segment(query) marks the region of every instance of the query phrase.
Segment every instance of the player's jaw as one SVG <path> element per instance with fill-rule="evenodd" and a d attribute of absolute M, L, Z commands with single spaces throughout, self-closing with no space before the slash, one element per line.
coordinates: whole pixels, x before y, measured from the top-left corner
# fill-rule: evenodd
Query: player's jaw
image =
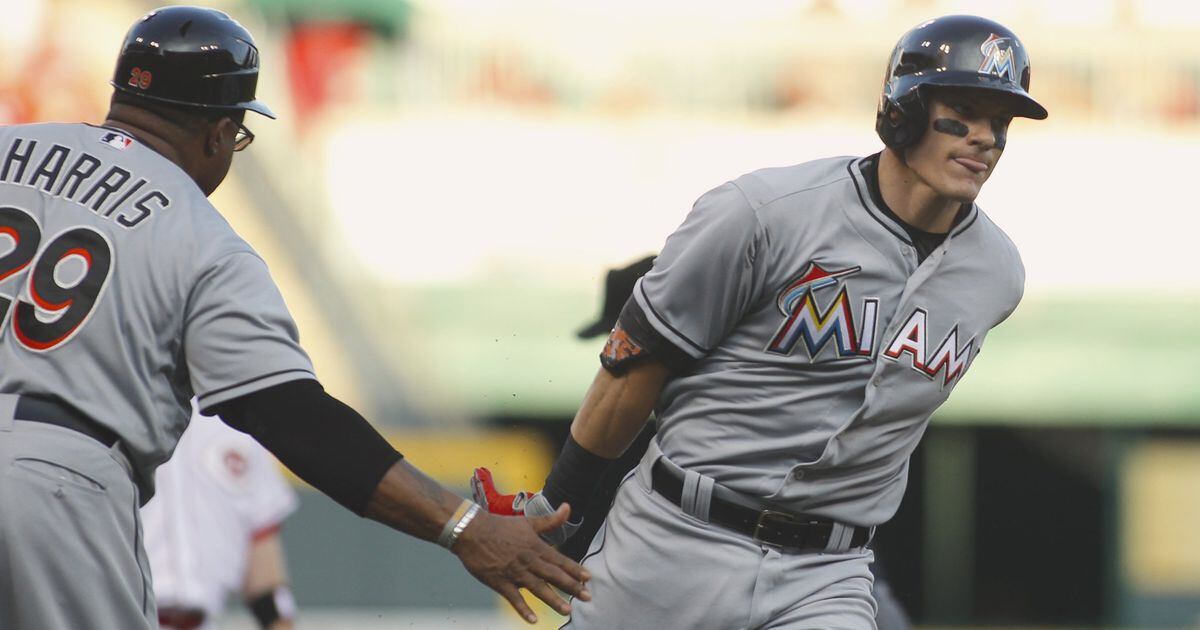
<path fill-rule="evenodd" d="M 231 168 L 239 124 L 229 117 L 225 117 L 207 122 L 190 134 L 189 149 L 183 157 L 185 163 L 184 168 L 201 189 L 206 196 L 211 195 L 221 184 Z"/>

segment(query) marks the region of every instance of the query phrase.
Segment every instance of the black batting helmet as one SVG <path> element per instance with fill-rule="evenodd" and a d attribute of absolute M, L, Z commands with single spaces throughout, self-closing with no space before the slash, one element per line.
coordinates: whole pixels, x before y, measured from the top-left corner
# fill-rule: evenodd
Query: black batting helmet
<path fill-rule="evenodd" d="M 889 59 L 877 113 L 876 130 L 885 145 L 894 148 L 904 148 L 918 141 L 928 125 L 928 106 L 925 93 L 929 87 L 965 87 L 991 91 L 1002 95 L 1010 101 L 1014 115 L 1036 119 L 1046 119 L 1047 111 L 1028 94 L 1030 79 L 1030 60 L 1026 49 L 1014 33 L 1003 25 L 981 17 L 965 15 L 950 15 L 926 21 L 904 34 L 897 43 Z"/>
<path fill-rule="evenodd" d="M 118 90 L 135 96 L 165 103 L 203 108 L 253 111 L 272 118 L 277 117 L 265 104 L 254 98 L 259 69 L 259 53 L 251 35 L 244 27 L 224 13 L 213 9 L 185 6 L 172 6 L 153 10 L 137 21 L 129 30 L 121 47 L 111 84 Z"/>

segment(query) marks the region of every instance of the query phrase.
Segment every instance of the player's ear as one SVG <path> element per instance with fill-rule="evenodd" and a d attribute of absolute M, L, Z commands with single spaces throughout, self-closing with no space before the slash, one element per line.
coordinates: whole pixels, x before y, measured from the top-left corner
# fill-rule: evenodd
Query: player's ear
<path fill-rule="evenodd" d="M 220 147 L 220 128 L 219 121 L 205 125 L 203 136 L 203 149 L 205 157 L 212 158 L 218 154 Z"/>
<path fill-rule="evenodd" d="M 237 132 L 237 124 L 227 117 L 223 117 L 205 125 L 203 150 L 206 157 L 215 157 L 221 152 L 225 144 L 231 145 Z"/>

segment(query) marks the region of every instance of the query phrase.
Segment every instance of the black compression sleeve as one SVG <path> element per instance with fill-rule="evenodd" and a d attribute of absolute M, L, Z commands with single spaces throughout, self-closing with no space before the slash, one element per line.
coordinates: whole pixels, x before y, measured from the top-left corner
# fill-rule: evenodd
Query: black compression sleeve
<path fill-rule="evenodd" d="M 579 522 L 586 510 L 586 506 L 601 476 L 612 461 L 590 452 L 576 442 L 569 433 L 560 454 L 546 480 L 542 493 L 550 504 L 555 508 L 567 501 L 571 506 L 572 522 Z"/>
<path fill-rule="evenodd" d="M 316 380 L 304 379 L 273 386 L 217 405 L 206 411 L 217 414 L 229 425 L 254 437 L 296 475 L 356 514 L 362 515 L 372 494 L 385 473 L 402 456 L 355 410 L 326 393 Z"/>

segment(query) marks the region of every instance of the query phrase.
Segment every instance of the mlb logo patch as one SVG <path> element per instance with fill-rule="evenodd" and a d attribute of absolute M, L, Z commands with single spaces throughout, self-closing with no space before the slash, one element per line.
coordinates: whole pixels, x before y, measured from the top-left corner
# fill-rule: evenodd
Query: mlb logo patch
<path fill-rule="evenodd" d="M 132 138 L 124 134 L 116 132 L 108 132 L 99 140 L 103 143 L 117 150 L 124 150 L 132 144 L 133 140 Z"/>

